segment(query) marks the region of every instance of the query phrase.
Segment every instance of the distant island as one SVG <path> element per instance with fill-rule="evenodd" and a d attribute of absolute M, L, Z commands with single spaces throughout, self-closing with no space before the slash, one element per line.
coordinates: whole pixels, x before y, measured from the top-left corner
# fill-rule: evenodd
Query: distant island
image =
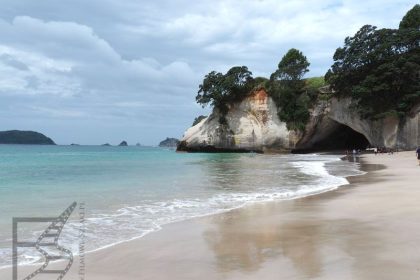
<path fill-rule="evenodd" d="M 126 141 L 122 141 L 119 145 L 120 146 L 128 146 L 127 142 Z"/>
<path fill-rule="evenodd" d="M 159 143 L 159 147 L 165 147 L 176 148 L 178 145 L 180 141 L 178 139 L 174 138 L 166 138 L 166 139 L 162 141 Z"/>
<path fill-rule="evenodd" d="M 9 131 L 0 131 L 0 144 L 21 144 L 44 145 L 56 145 L 54 141 L 50 138 L 38 132 L 32 131 L 27 131 L 11 130 Z"/>

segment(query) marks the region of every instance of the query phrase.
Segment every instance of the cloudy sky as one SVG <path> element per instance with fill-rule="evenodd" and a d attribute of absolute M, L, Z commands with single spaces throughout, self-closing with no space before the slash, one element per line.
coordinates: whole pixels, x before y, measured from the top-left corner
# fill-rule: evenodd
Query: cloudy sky
<path fill-rule="evenodd" d="M 401 0 L 342 0 L 234 0 L 228 1 L 138 0 L 0 0 L 0 130 L 18 129 L 41 131 L 60 144 L 78 143 L 85 144 L 118 143 L 125 139 L 131 144 L 138 143 L 154 145 L 166 137 L 181 137 L 185 129 L 190 126 L 195 116 L 208 113 L 208 109 L 203 109 L 195 103 L 195 96 L 200 82 L 205 74 L 212 70 L 225 71 L 234 65 L 245 65 L 257 76 L 269 76 L 287 50 L 294 47 L 303 51 L 311 63 L 309 76 L 323 75 L 332 63 L 332 56 L 336 48 L 342 44 L 345 37 L 354 34 L 364 23 L 382 27 L 397 27 L 402 17 L 417 1 Z"/>

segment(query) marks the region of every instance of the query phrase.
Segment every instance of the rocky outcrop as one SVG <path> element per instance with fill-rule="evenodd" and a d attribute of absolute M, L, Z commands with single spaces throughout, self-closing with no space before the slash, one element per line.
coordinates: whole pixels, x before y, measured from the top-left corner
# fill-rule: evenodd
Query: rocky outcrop
<path fill-rule="evenodd" d="M 50 138 L 40 133 L 32 131 L 27 131 L 11 130 L 9 131 L 0 131 L 0 144 L 20 144 L 43 145 L 55 145 L 54 141 Z"/>
<path fill-rule="evenodd" d="M 301 149 L 310 148 L 314 148 L 317 144 L 334 135 L 339 127 L 344 125 L 361 134 L 365 137 L 371 146 L 405 149 L 415 149 L 420 142 L 420 104 L 409 113 L 404 120 L 400 120 L 397 116 L 391 116 L 378 120 L 362 119 L 354 108 L 354 104 L 350 98 L 345 98 L 339 99 L 333 98 L 328 102 L 321 102 L 317 104 L 311 113 L 311 120 L 307 125 L 302 137 L 297 143 L 297 148 Z"/>
<path fill-rule="evenodd" d="M 208 117 L 202 120 L 197 124 L 186 131 L 177 150 L 182 151 L 192 151 L 243 152 L 249 151 L 262 152 L 271 150 L 276 151 L 290 150 L 294 147 L 295 137 L 294 133 L 287 130 L 286 124 L 280 121 L 277 115 L 277 110 L 276 105 L 272 99 L 267 94 L 264 89 L 256 91 L 241 102 L 232 105 L 229 110 L 226 116 L 226 124 L 219 124 L 220 113 L 216 110 Z"/>
<path fill-rule="evenodd" d="M 416 147 L 420 146 L 420 104 L 418 104 L 407 116 L 405 121 L 400 124 L 398 128 L 396 137 L 395 145 L 403 149 L 413 149 Z"/>
<path fill-rule="evenodd" d="M 182 138 L 177 150 L 193 152 L 247 152 L 251 151 L 260 152 L 276 152 L 297 150 L 326 149 L 334 147 L 344 148 L 346 144 L 351 148 L 358 140 L 360 145 L 380 146 L 404 149 L 415 149 L 420 143 L 420 104 L 416 107 L 401 121 L 396 117 L 391 116 L 383 119 L 374 121 L 361 118 L 353 107 L 352 100 L 348 98 L 337 99 L 333 98 L 328 101 L 319 101 L 310 112 L 310 119 L 303 132 L 288 131 L 285 123 L 279 120 L 277 107 L 273 100 L 267 94 L 265 90 L 261 89 L 253 93 L 242 101 L 231 106 L 226 116 L 226 124 L 219 124 L 220 113 L 216 110 L 209 116 L 187 130 Z"/>
<path fill-rule="evenodd" d="M 118 146 L 128 146 L 127 142 L 126 141 L 122 141 Z"/>
<path fill-rule="evenodd" d="M 178 139 L 174 138 L 167 138 L 159 143 L 159 147 L 174 148 L 176 148 L 178 145 L 180 141 Z"/>

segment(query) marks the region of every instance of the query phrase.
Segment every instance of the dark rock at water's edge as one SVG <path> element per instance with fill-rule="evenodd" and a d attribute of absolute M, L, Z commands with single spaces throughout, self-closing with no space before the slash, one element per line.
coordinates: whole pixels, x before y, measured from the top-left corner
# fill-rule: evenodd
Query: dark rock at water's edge
<path fill-rule="evenodd" d="M 56 145 L 52 139 L 38 132 L 32 131 L 27 131 L 12 130 L 8 131 L 0 131 L 0 144 L 20 144 L 41 145 Z"/>
<path fill-rule="evenodd" d="M 258 150 L 235 148 L 224 148 L 216 147 L 212 145 L 205 145 L 194 147 L 188 147 L 186 142 L 185 141 L 181 141 L 177 147 L 177 152 L 181 152 L 200 153 L 264 153 L 264 151 L 262 150 Z"/>
<path fill-rule="evenodd" d="M 159 143 L 159 147 L 165 147 L 176 148 L 180 142 L 178 139 L 174 138 L 166 138 L 166 139 L 162 141 Z"/>
<path fill-rule="evenodd" d="M 111 146 L 111 144 L 107 143 L 103 144 L 100 146 Z"/>
<path fill-rule="evenodd" d="M 141 145 L 142 147 L 141 143 L 136 143 L 136 146 L 140 147 Z"/>
<path fill-rule="evenodd" d="M 119 145 L 120 146 L 128 146 L 127 142 L 126 141 L 122 141 Z"/>
<path fill-rule="evenodd" d="M 80 144 L 72 143 L 71 142 L 70 146 L 80 146 Z"/>

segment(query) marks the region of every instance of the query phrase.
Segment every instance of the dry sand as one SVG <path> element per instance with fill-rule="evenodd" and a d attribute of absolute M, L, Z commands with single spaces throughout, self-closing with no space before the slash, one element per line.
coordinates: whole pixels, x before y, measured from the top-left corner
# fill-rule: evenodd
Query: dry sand
<path fill-rule="evenodd" d="M 93 280 L 124 279 L 259 279 L 396 279 L 420 279 L 420 170 L 414 152 L 403 152 L 393 155 L 364 155 L 363 160 L 367 169 L 378 169 L 365 175 L 349 178 L 351 184 L 330 192 L 297 200 L 255 204 L 225 213 L 167 225 L 160 231 L 141 238 L 89 254 L 85 258 L 86 270 L 85 279 Z M 64 279 L 81 279 L 78 275 L 78 258 Z M 11 279 L 11 269 L 0 270 L 0 279 Z M 23 273 L 32 272 L 33 266 L 19 269 Z M 38 277 L 33 279 L 55 279 Z"/>

